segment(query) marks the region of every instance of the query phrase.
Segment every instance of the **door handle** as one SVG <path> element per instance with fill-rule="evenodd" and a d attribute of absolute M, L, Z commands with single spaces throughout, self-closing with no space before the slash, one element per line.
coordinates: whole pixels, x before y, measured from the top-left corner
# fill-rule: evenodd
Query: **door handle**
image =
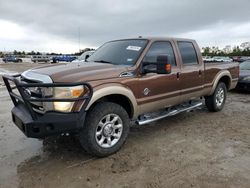
<path fill-rule="evenodd" d="M 180 77 L 180 72 L 177 72 L 177 79 L 181 78 Z"/>

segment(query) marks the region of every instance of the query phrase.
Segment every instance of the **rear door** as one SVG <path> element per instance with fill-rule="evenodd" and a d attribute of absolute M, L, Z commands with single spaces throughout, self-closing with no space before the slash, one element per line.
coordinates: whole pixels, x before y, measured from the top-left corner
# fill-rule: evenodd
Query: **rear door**
<path fill-rule="evenodd" d="M 181 62 L 181 72 L 177 73 L 177 78 L 178 76 L 180 80 L 181 90 L 181 102 L 193 99 L 202 96 L 204 83 L 204 65 L 202 60 L 198 57 L 197 50 L 199 50 L 198 46 L 192 42 L 190 41 L 177 41 L 177 45 Z"/>

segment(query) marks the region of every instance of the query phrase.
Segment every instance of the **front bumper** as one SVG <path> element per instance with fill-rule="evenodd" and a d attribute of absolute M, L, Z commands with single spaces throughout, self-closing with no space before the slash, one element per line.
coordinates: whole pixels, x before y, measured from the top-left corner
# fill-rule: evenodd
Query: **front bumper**
<path fill-rule="evenodd" d="M 4 75 L 3 79 L 15 107 L 11 110 L 12 116 L 12 120 L 17 126 L 27 137 L 38 138 L 43 138 L 51 135 L 55 135 L 63 133 L 75 132 L 83 127 L 86 114 L 85 109 L 89 102 L 92 96 L 93 92 L 92 87 L 87 83 L 26 83 L 17 78 L 21 75 L 12 76 L 8 76 Z M 53 98 L 53 96 L 43 96 L 39 98 L 30 95 L 26 90 L 31 87 L 42 87 L 46 88 L 55 87 L 62 87 L 77 86 L 82 85 L 88 89 L 88 92 L 77 98 Z M 81 108 L 78 112 L 73 112 L 67 113 L 52 111 L 45 112 L 44 114 L 37 113 L 32 106 L 32 102 L 56 102 L 76 102 L 80 101 L 84 103 Z M 12 90 L 17 90 L 19 94 L 18 94 Z M 9 83 L 13 83 L 12 85 Z"/>
<path fill-rule="evenodd" d="M 52 112 L 48 112 L 42 115 L 38 115 L 36 119 L 32 119 L 31 115 L 23 104 L 18 104 L 13 108 L 11 112 L 12 114 L 12 119 L 13 121 L 16 125 L 27 137 L 36 138 L 42 138 L 53 135 L 57 135 L 63 133 L 72 133 L 76 132 L 81 129 L 84 125 L 84 123 L 86 112 L 82 113 L 81 115 L 78 113 L 66 113 Z"/>

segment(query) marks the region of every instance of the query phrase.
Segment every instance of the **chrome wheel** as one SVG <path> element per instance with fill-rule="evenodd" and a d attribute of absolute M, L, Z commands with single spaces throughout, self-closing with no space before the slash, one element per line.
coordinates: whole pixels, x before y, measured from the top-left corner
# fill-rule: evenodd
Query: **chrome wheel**
<path fill-rule="evenodd" d="M 123 124 L 121 119 L 118 115 L 114 114 L 108 114 L 103 117 L 98 124 L 97 128 L 96 129 L 96 133 L 95 135 L 96 141 L 99 146 L 103 148 L 110 148 L 114 146 L 120 139 L 122 134 L 123 128 Z"/>
<path fill-rule="evenodd" d="M 223 103 L 225 98 L 225 93 L 223 88 L 219 88 L 216 94 L 216 99 L 215 97 L 216 103 L 216 104 L 219 108 Z"/>

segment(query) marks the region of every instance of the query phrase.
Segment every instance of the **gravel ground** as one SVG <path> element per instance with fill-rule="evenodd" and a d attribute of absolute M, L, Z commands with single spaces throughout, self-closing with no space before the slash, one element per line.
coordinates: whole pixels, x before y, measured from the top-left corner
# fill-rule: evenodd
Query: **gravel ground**
<path fill-rule="evenodd" d="M 249 187 L 250 181 L 250 95 L 246 93 L 229 92 L 224 110 L 217 113 L 211 113 L 204 107 L 191 112 L 183 113 L 148 125 L 132 128 L 128 139 L 124 146 L 118 153 L 106 158 L 97 159 L 86 154 L 75 139 L 71 137 L 53 137 L 43 140 L 39 140 L 27 138 L 15 127 L 11 121 L 10 111 L 13 106 L 5 89 L 1 88 L 0 93 L 1 106 L 0 111 L 0 188 L 25 187 L 108 187 L 145 188 L 172 187 Z M 38 65 L 23 63 L 18 65 L 12 64 L 0 64 L 0 70 L 18 72 Z"/>

